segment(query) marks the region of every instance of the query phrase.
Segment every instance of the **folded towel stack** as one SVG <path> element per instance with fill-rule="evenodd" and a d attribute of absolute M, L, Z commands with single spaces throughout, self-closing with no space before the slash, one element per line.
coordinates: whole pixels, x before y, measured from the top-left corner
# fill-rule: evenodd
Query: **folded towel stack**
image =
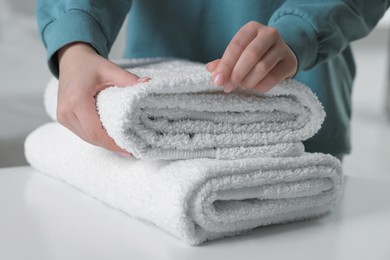
<path fill-rule="evenodd" d="M 327 213 L 337 202 L 342 192 L 342 172 L 340 162 L 330 155 L 305 153 L 301 141 L 311 137 L 320 128 L 324 115 L 322 107 L 312 92 L 306 87 L 293 80 L 284 82 L 265 95 L 240 90 L 233 94 L 224 94 L 220 88 L 213 87 L 210 82 L 210 75 L 201 64 L 175 60 L 171 61 L 138 61 L 130 61 L 127 67 L 135 74 L 153 78 L 149 82 L 126 88 L 112 87 L 101 92 L 97 98 L 97 105 L 102 124 L 119 145 L 135 155 L 138 159 L 126 159 L 84 142 L 57 123 L 48 124 L 39 128 L 28 137 L 25 144 L 27 158 L 31 165 L 42 172 L 64 181 L 130 215 L 153 223 L 190 244 L 196 245 L 208 240 L 235 235 L 260 226 L 309 219 Z M 55 119 L 57 81 L 52 80 L 46 92 L 45 103 L 48 113 Z"/>

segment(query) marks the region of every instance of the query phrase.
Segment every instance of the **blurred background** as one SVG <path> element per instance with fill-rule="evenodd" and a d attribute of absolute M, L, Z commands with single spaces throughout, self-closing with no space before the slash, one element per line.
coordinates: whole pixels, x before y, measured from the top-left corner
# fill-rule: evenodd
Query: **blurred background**
<path fill-rule="evenodd" d="M 24 140 L 28 133 L 37 127 L 50 120 L 45 114 L 43 106 L 43 92 L 46 84 L 51 77 L 46 64 L 46 53 L 40 41 L 34 16 L 35 0 L 0 0 L 0 77 L 1 81 L 0 92 L 0 168 L 26 165 L 23 148 Z M 390 106 L 390 76 L 389 63 L 390 59 L 389 50 L 390 14 L 388 13 L 381 21 L 375 30 L 367 37 L 352 44 L 357 64 L 357 77 L 355 83 L 353 97 L 352 139 L 353 147 L 352 154 L 345 157 L 343 164 L 346 175 L 355 175 L 390 181 L 390 115 L 386 110 L 386 106 Z M 124 48 L 124 35 L 122 30 L 112 50 L 110 58 L 120 58 Z"/>

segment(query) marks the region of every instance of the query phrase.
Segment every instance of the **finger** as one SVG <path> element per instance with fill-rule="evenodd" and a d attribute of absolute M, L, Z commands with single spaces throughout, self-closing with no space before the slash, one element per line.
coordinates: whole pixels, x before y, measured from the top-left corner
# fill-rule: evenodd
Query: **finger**
<path fill-rule="evenodd" d="M 206 64 L 206 67 L 208 71 L 213 73 L 217 67 L 221 59 L 217 59 L 215 60 L 210 62 Z"/>
<path fill-rule="evenodd" d="M 255 65 L 249 72 L 240 82 L 240 86 L 244 88 L 254 88 L 272 69 L 280 62 L 282 57 L 278 51 L 276 51 L 276 48 L 272 47 L 272 48 L 268 50 L 268 51 Z"/>
<path fill-rule="evenodd" d="M 80 131 L 79 127 L 77 127 L 79 124 L 78 120 L 72 109 L 77 105 L 76 99 L 72 97 L 71 102 L 73 102 L 69 104 L 66 102 L 62 101 L 62 100 L 59 95 L 58 96 L 57 103 L 56 116 L 56 120 L 62 125 L 70 130 L 77 135 L 82 133 L 82 131 Z M 58 91 L 60 92 L 57 94 L 60 94 L 61 90 L 61 86 Z"/>
<path fill-rule="evenodd" d="M 67 120 L 64 122 L 60 122 L 60 124 L 67 128 L 70 131 L 78 137 L 84 141 L 89 143 L 93 145 L 97 145 L 96 144 L 91 142 L 88 138 L 81 126 L 80 123 L 80 122 L 76 115 L 72 112 L 71 114 L 67 116 Z"/>
<path fill-rule="evenodd" d="M 241 28 L 236 34 L 228 45 L 217 67 L 213 76 L 213 82 L 215 86 L 221 86 L 225 84 L 230 77 L 231 72 L 237 61 L 240 56 L 249 43 L 256 37 L 257 33 L 257 28 L 254 22 L 250 22 Z"/>
<path fill-rule="evenodd" d="M 132 155 L 118 147 L 114 147 L 117 145 L 112 143 L 105 145 L 101 145 L 99 141 L 99 137 L 95 137 L 90 135 L 95 131 L 83 128 L 81 122 L 86 123 L 79 120 L 78 116 L 73 112 L 73 109 L 81 104 L 85 104 L 85 101 L 82 102 L 73 100 L 72 103 L 74 105 L 66 106 L 59 106 L 57 110 L 57 118 L 58 122 L 64 126 L 80 138 L 85 141 L 93 145 L 96 145 L 104 147 L 113 147 L 111 150 L 116 152 L 121 155 L 125 157 L 131 156 Z M 93 110 L 95 114 L 97 113 L 95 107 L 94 103 L 94 99 L 92 97 L 93 103 Z M 79 109 L 74 109 L 78 111 L 83 111 L 83 108 Z M 99 118 L 99 127 L 102 128 L 101 124 Z M 72 110 L 68 110 L 71 106 Z M 86 113 L 92 113 L 87 111 Z M 105 131 L 103 133 L 107 135 Z M 110 141 L 113 139 L 109 140 Z"/>
<path fill-rule="evenodd" d="M 255 39 L 251 42 L 243 52 L 235 65 L 230 76 L 230 82 L 236 87 L 247 75 L 263 57 L 265 55 L 272 49 L 274 40 L 269 37 L 265 37 L 262 35 L 257 35 Z"/>
<path fill-rule="evenodd" d="M 130 72 L 124 69 L 117 67 L 119 68 L 115 68 L 115 69 L 111 75 L 112 75 L 112 81 L 118 86 L 131 86 L 137 84 L 139 79 L 140 79 L 137 75 L 133 74 Z"/>
<path fill-rule="evenodd" d="M 149 78 L 144 77 L 140 78 L 136 75 L 124 69 L 113 63 L 111 63 L 110 66 L 103 71 L 100 72 L 100 77 L 99 82 L 102 82 L 101 83 L 97 85 L 96 93 L 108 87 L 109 86 L 132 86 L 136 84 L 141 82 L 145 82 L 151 78 Z"/>
<path fill-rule="evenodd" d="M 281 82 L 290 76 L 292 72 L 292 69 L 289 63 L 284 60 L 283 60 L 276 65 L 257 85 L 252 89 L 254 89 L 259 92 L 264 93 L 268 91 L 279 83 Z"/>
<path fill-rule="evenodd" d="M 80 106 L 77 111 L 77 116 L 79 120 L 81 128 L 82 128 L 86 141 L 94 145 L 100 146 L 106 149 L 117 153 L 121 153 L 126 152 L 116 144 L 112 138 L 108 135 L 106 131 L 103 127 L 99 118 L 96 110 L 95 99 L 92 97 L 88 97 L 84 99 L 83 98 L 84 102 Z"/>
<path fill-rule="evenodd" d="M 69 113 L 65 115 L 61 114 L 61 112 L 58 112 L 60 110 L 57 110 L 57 120 L 58 122 L 79 137 L 84 140 L 82 137 L 84 134 L 81 128 L 80 129 L 80 124 L 78 119 L 74 113 L 73 112 L 69 112 Z"/>

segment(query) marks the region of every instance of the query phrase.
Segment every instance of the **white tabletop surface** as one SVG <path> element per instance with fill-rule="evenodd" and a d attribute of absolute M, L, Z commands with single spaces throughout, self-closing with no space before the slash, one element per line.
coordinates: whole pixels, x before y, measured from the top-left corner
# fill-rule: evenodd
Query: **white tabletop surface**
<path fill-rule="evenodd" d="M 390 183 L 352 177 L 346 177 L 345 192 L 341 202 L 332 213 L 315 220 L 292 224 L 259 228 L 245 235 L 206 243 L 198 247 L 189 246 L 151 224 L 129 217 L 123 213 L 112 209 L 104 204 L 59 181 L 55 180 L 28 167 L 0 169 L 0 259 L 37 259 L 41 260 L 74 259 L 137 259 L 180 260 L 203 259 L 290 259 L 339 259 L 390 260 Z"/>

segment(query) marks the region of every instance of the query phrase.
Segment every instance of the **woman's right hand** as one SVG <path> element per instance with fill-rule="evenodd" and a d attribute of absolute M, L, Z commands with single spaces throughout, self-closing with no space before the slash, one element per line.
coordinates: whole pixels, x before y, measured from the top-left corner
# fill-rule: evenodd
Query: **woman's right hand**
<path fill-rule="evenodd" d="M 149 78 L 141 78 L 121 68 L 112 62 L 104 58 L 98 54 L 93 47 L 85 43 L 77 42 L 68 45 L 59 50 L 58 54 L 59 64 L 59 87 L 58 94 L 57 121 L 87 142 L 114 152 L 126 157 L 132 156 L 131 154 L 120 148 L 108 134 L 102 125 L 97 112 L 95 96 L 102 90 L 110 86 L 125 86 L 134 85 L 140 82 L 145 82 Z"/>

